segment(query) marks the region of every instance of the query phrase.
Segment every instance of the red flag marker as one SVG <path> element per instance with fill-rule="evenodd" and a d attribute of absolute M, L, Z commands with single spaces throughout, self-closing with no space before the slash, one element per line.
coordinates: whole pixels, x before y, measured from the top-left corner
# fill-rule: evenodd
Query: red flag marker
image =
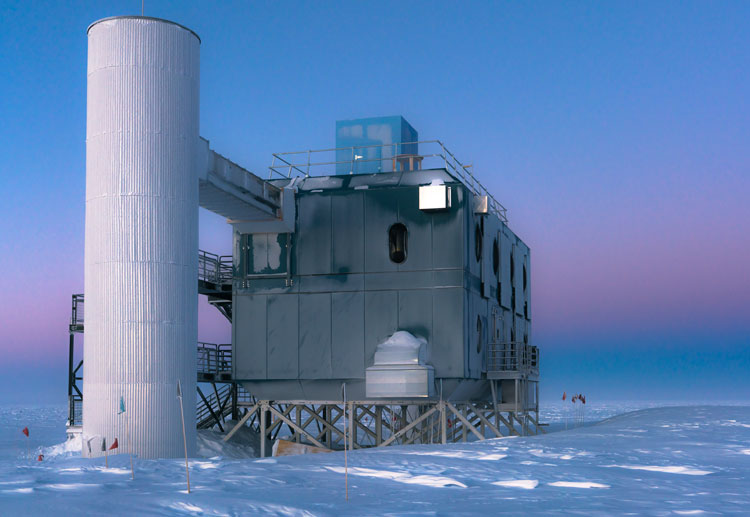
<path fill-rule="evenodd" d="M 564 392 L 562 398 L 563 401 L 567 400 L 566 399 L 566 392 Z"/>
<path fill-rule="evenodd" d="M 39 462 L 43 461 L 43 456 L 41 453 L 38 457 L 38 461 L 41 461 Z"/>
<path fill-rule="evenodd" d="M 109 450 L 112 450 L 118 448 L 118 442 L 117 438 L 115 438 L 113 443 L 112 444 L 109 448 Z"/>
<path fill-rule="evenodd" d="M 27 461 L 31 459 L 30 452 L 30 444 L 29 446 L 30 439 L 30 435 L 28 427 L 23 427 L 22 432 L 27 438 L 26 442 L 27 444 Z"/>

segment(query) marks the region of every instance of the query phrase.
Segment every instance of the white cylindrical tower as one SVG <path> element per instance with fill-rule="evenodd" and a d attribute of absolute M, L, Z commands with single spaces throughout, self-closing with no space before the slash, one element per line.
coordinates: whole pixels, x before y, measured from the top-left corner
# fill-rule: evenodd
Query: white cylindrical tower
<path fill-rule="evenodd" d="M 184 397 L 188 453 L 194 453 L 197 320 L 198 205 L 197 155 L 199 139 L 199 37 L 189 29 L 168 21 L 145 17 L 129 16 L 102 19 L 89 26 L 86 163 L 84 378 L 83 417 L 84 455 L 100 455 L 102 437 L 109 445 L 117 437 L 121 452 L 132 452 L 142 457 L 176 457 L 184 454 L 177 384 L 180 380 Z M 122 396 L 126 412 L 118 415 Z M 93 444 L 89 453 L 87 440 Z"/>

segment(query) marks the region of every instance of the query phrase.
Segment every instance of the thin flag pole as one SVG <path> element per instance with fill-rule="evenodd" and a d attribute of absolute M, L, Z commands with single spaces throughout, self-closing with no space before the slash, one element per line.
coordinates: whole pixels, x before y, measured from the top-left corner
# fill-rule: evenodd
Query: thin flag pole
<path fill-rule="evenodd" d="M 27 452 L 27 461 L 30 461 L 30 433 L 28 427 L 26 426 L 20 431 L 26 436 Z"/>
<path fill-rule="evenodd" d="M 126 414 L 126 432 L 128 444 L 128 450 L 130 458 L 131 472 L 131 479 L 134 480 L 134 469 L 133 460 L 132 447 L 132 443 L 130 439 L 129 428 L 129 419 Z"/>
<path fill-rule="evenodd" d="M 348 502 L 348 464 L 347 451 L 348 447 L 347 443 L 347 431 L 348 427 L 347 418 L 347 410 L 346 387 L 346 383 L 342 383 L 342 396 L 344 403 L 344 448 L 345 470 L 345 497 Z M 351 418 L 351 415 L 348 416 Z"/>
<path fill-rule="evenodd" d="M 178 398 L 180 402 L 182 425 L 183 438 L 185 455 L 185 462 L 187 485 L 187 490 L 189 494 L 191 492 L 190 488 L 190 484 L 189 471 L 186 438 L 184 415 L 183 401 L 180 381 L 178 378 L 177 387 Z"/>
<path fill-rule="evenodd" d="M 131 479 L 135 480 L 134 479 L 134 468 L 133 461 L 132 446 L 130 438 L 129 429 L 129 419 L 125 408 L 124 399 L 121 395 L 120 402 L 120 410 L 119 414 L 125 414 L 125 418 L 126 436 L 128 447 L 128 452 L 130 457 L 131 473 Z"/>

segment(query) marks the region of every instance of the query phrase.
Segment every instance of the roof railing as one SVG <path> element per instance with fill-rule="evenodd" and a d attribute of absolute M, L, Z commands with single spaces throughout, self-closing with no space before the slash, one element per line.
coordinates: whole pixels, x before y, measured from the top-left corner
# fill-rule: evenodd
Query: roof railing
<path fill-rule="evenodd" d="M 489 211 L 507 223 L 507 211 L 470 171 L 473 165 L 464 165 L 439 139 L 425 141 L 369 145 L 278 153 L 273 153 L 272 163 L 269 167 L 269 178 L 278 177 L 283 178 L 356 174 L 370 174 L 382 172 L 412 171 L 416 170 L 442 168 L 462 182 L 474 195 L 487 197 Z"/>

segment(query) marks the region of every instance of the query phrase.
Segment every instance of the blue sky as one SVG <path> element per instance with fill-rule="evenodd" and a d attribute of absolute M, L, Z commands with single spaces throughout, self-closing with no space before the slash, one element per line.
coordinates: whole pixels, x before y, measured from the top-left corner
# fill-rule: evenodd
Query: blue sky
<path fill-rule="evenodd" d="M 190 27 L 201 36 L 201 132 L 216 150 L 253 171 L 266 172 L 271 152 L 331 147 L 336 119 L 403 114 L 425 139 L 440 138 L 473 170 L 509 210 L 510 226 L 532 247 L 533 339 L 543 350 L 543 397 L 555 398 L 563 390 L 587 393 L 590 400 L 632 399 L 737 400 L 750 397 L 750 145 L 750 4 L 743 2 L 169 2 L 145 1 L 145 14 L 170 19 Z M 87 25 L 101 17 L 140 13 L 140 1 L 123 2 L 0 2 L 0 269 L 5 277 L 0 295 L 0 354 L 0 403 L 65 399 L 69 294 L 83 290 L 83 255 Z M 217 216 L 201 214 L 201 247 L 216 252 L 229 252 L 230 230 Z M 228 326 L 206 306 L 201 307 L 201 340 L 228 341 Z"/>

